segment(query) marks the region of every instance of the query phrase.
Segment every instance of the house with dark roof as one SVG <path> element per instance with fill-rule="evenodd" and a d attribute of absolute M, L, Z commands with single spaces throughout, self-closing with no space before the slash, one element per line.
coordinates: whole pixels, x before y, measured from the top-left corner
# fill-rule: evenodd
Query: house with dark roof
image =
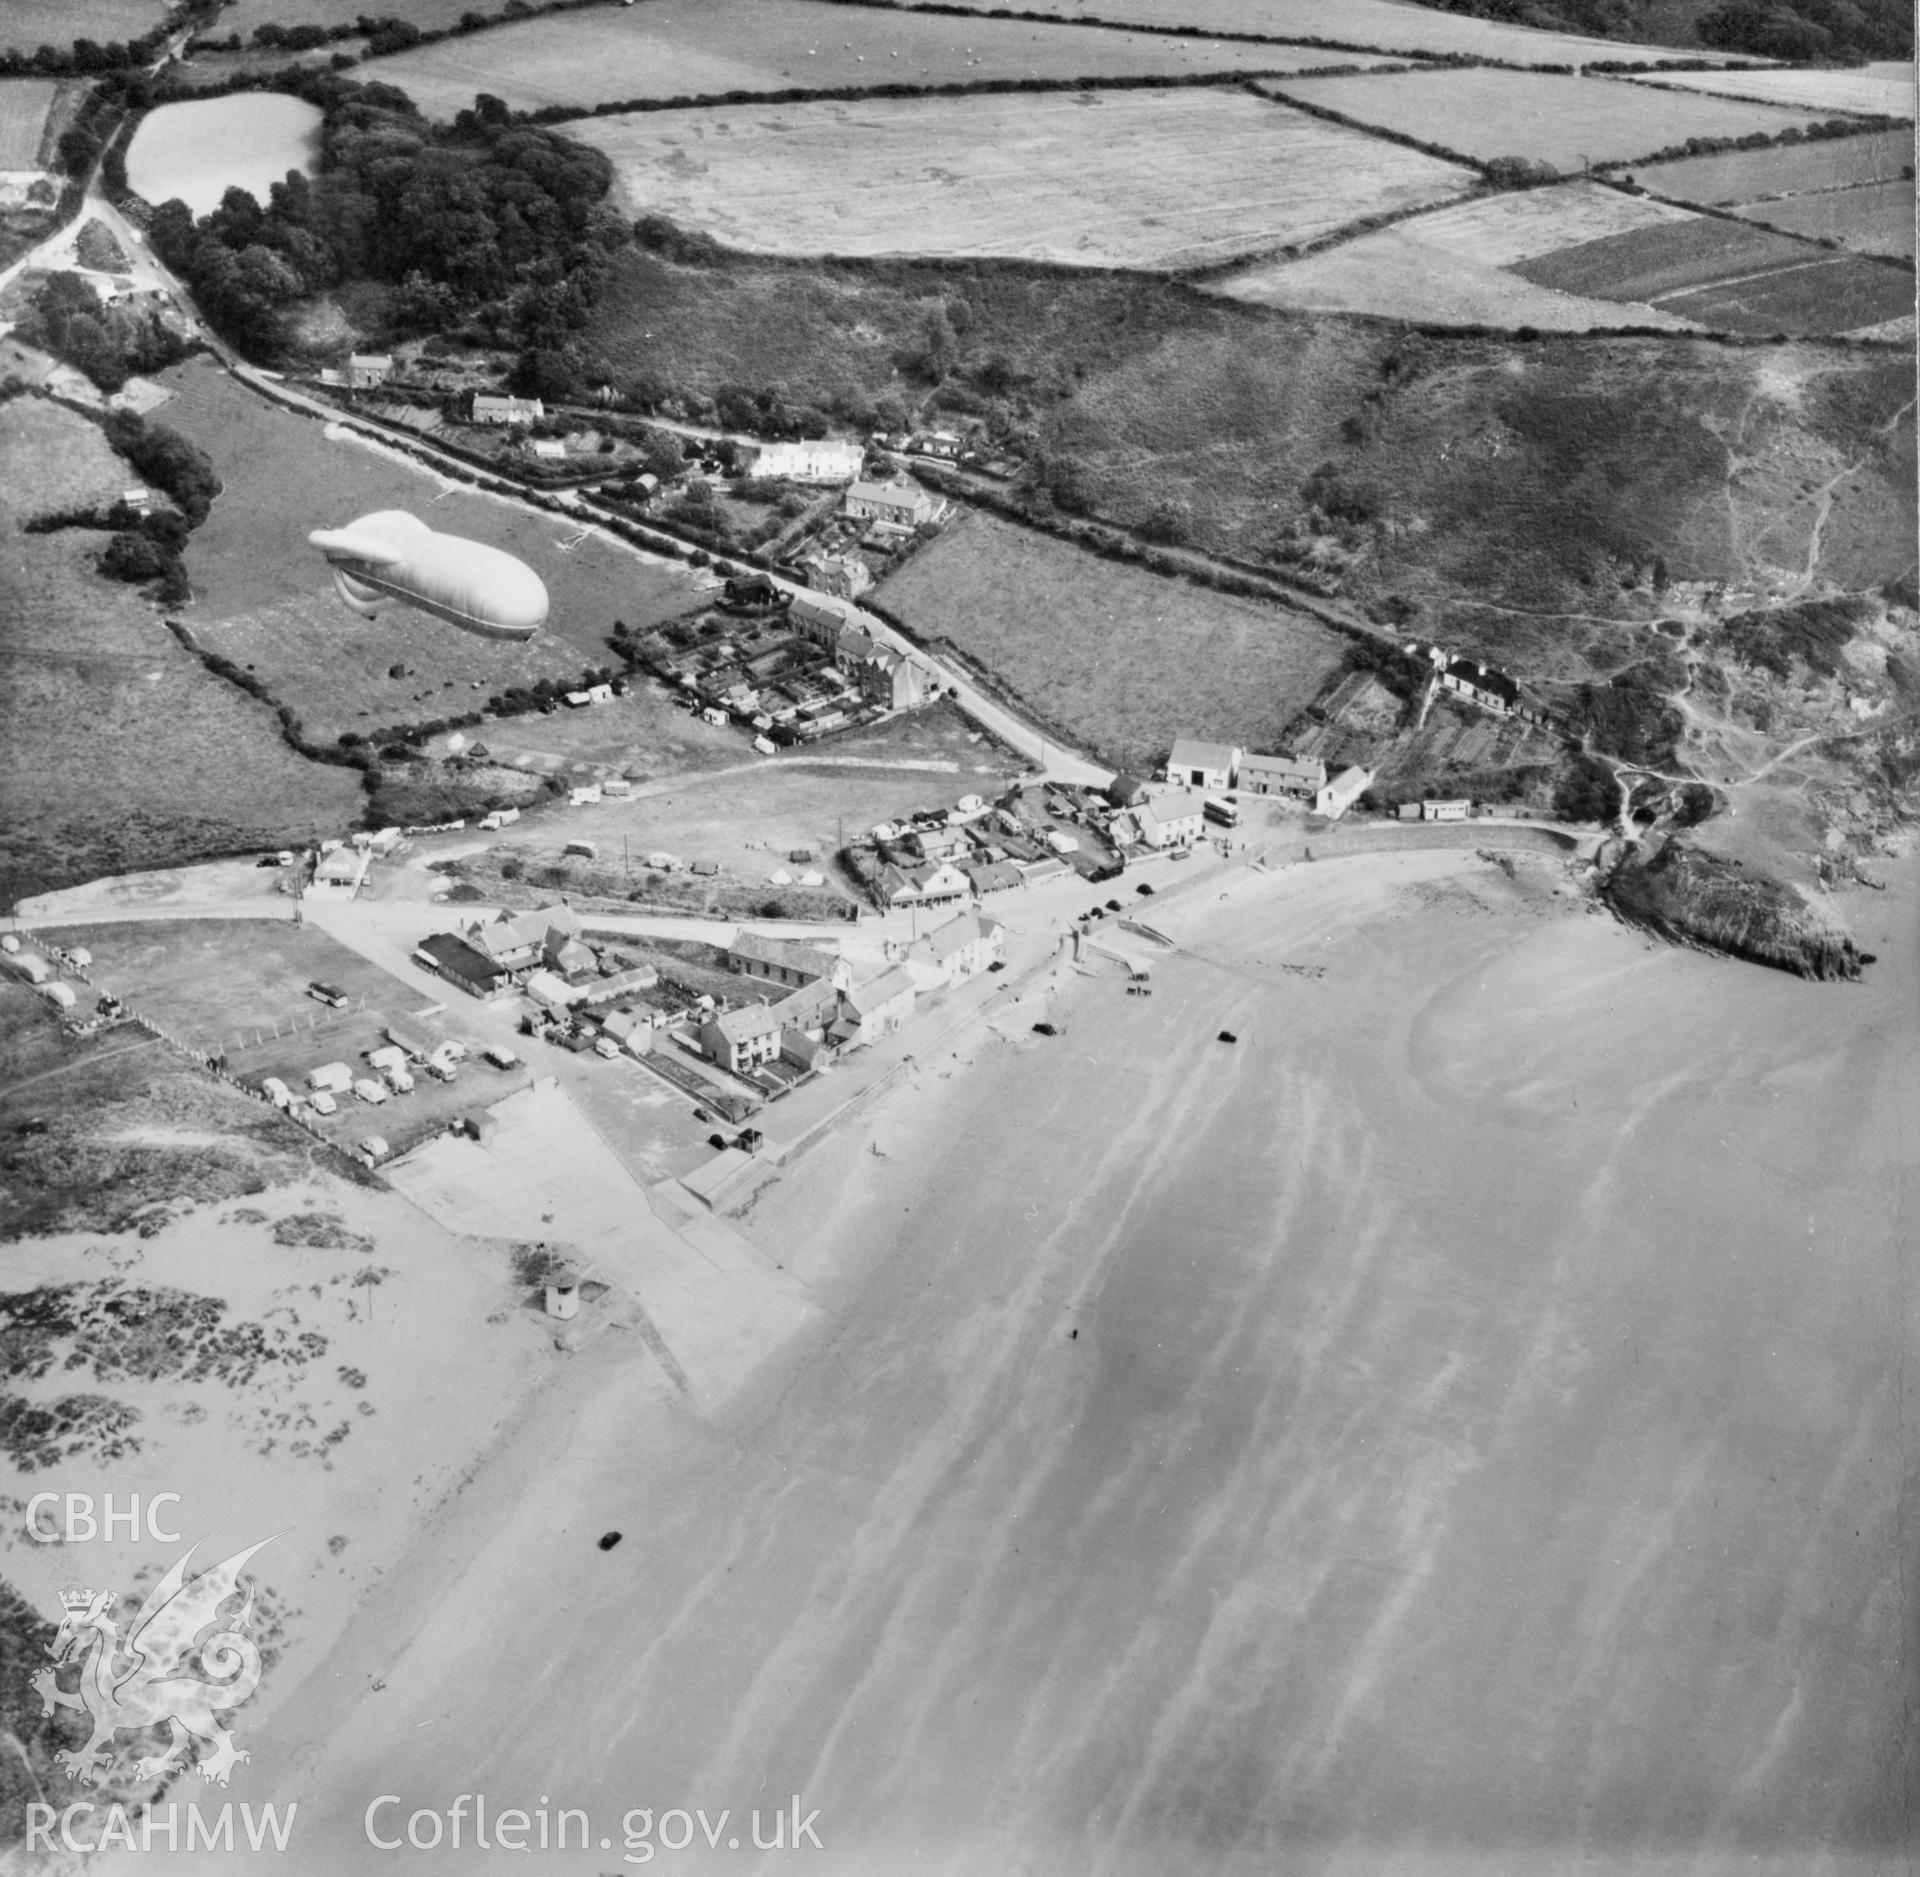
<path fill-rule="evenodd" d="M 431 961 L 431 968 L 440 976 L 472 996 L 485 1001 L 500 997 L 512 989 L 512 973 L 457 934 L 439 932 L 422 939 L 415 953 Z"/>
<path fill-rule="evenodd" d="M 783 1023 L 778 1015 L 766 1005 L 754 1004 L 716 1014 L 701 1024 L 696 1036 L 705 1057 L 736 1074 L 744 1073 L 780 1054 Z"/>
<path fill-rule="evenodd" d="M 830 945 L 741 930 L 727 950 L 728 967 L 733 972 L 781 986 L 803 986 L 826 980 L 838 991 L 852 982 L 851 967 Z"/>
<path fill-rule="evenodd" d="M 1472 704 L 1501 716 L 1511 714 L 1519 705 L 1520 693 L 1518 683 L 1506 674 L 1481 662 L 1459 658 L 1449 660 L 1439 668 L 1439 684 L 1442 689 Z"/>
<path fill-rule="evenodd" d="M 881 483 L 856 480 L 849 488 L 844 501 L 845 512 L 852 517 L 885 522 L 910 529 L 932 518 L 937 504 L 926 489 L 913 482 Z"/>
<path fill-rule="evenodd" d="M 1238 771 L 1238 788 L 1249 793 L 1310 800 L 1326 782 L 1325 764 L 1318 758 L 1297 759 L 1289 756 L 1248 754 L 1242 756 Z"/>

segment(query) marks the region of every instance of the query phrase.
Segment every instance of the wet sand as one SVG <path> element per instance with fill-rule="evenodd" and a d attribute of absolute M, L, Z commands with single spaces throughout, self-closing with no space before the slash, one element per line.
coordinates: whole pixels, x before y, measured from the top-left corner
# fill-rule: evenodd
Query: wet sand
<path fill-rule="evenodd" d="M 1914 1766 L 1913 1443 L 1901 1402 L 1916 1329 L 1904 1253 L 1920 1091 L 1914 1032 L 1920 868 L 1848 908 L 1879 963 L 1860 987 L 1822 986 L 1660 947 L 1552 896 L 1556 868 L 1523 860 L 1518 884 L 1470 855 L 1410 854 L 1257 875 L 1154 915 L 1190 952 L 1155 965 L 1153 997 L 1129 998 L 1109 965 L 1049 1006 L 1064 1036 L 1033 1037 L 1031 1004 L 964 1063 L 945 1060 L 765 1196 L 747 1229 L 811 1289 L 827 1317 L 710 1421 L 672 1403 L 645 1361 L 596 1352 L 594 1386 L 555 1392 L 520 1427 L 510 1492 L 478 1478 L 455 1526 L 428 1522 L 409 1568 L 435 1586 L 411 1618 L 372 1608 L 323 1678 L 347 1688 L 374 1647 L 386 1690 L 342 1715 L 287 1703 L 257 1756 L 278 1798 L 299 1798 L 303 1871 L 449 1869 L 450 1852 L 369 1852 L 361 1813 L 377 1793 L 444 1811 L 456 1795 L 585 1809 L 611 1848 L 539 1867 L 614 1869 L 628 1807 L 730 1809 L 743 1849 L 706 1860 L 731 1871 L 783 1866 L 746 1848 L 745 1812 L 801 1795 L 827 1848 L 805 1864 L 840 1872 L 1887 1871 L 1905 1867 Z M 524 1856 L 462 1852 L 459 1869 L 522 1868 Z"/>

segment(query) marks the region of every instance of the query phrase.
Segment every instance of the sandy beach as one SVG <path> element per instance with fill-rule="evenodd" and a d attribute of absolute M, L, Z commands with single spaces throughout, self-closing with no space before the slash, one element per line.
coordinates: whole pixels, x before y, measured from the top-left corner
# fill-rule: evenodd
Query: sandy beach
<path fill-rule="evenodd" d="M 292 1858 L 301 1873 L 523 1869 L 525 1853 L 463 1849 L 410 1850 L 460 1799 L 586 1817 L 538 1867 L 774 1870 L 795 1858 L 751 1845 L 817 1811 L 800 1863 L 836 1872 L 1890 1872 L 1903 1867 L 1911 1789 L 1913 1452 L 1900 1401 L 1916 1330 L 1902 1244 L 1916 1140 L 1915 865 L 1848 909 L 1877 963 L 1861 986 L 1825 986 L 1649 944 L 1567 894 L 1557 862 L 1417 852 L 1240 874 L 1153 911 L 1167 937 L 1144 999 L 1102 960 L 1001 1019 L 786 1172 L 741 1224 L 820 1308 L 714 1413 L 677 1398 L 644 1350 L 608 1335 L 527 1406 L 460 1498 L 422 1516 L 404 1565 L 255 1733 L 255 1790 L 300 1806 Z"/>

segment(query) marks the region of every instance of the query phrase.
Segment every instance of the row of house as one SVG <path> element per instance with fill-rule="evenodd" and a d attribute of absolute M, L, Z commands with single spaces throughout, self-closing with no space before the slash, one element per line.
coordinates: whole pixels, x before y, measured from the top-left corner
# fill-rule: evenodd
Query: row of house
<path fill-rule="evenodd" d="M 794 593 L 788 609 L 788 622 L 801 636 L 827 652 L 836 666 L 853 677 L 864 695 L 885 710 L 914 708 L 932 695 L 935 681 L 932 669 L 909 655 L 877 642 L 859 626 L 850 603 L 824 594 Z"/>
<path fill-rule="evenodd" d="M 855 481 L 848 489 L 843 503 L 844 511 L 849 516 L 905 532 L 932 521 L 938 516 L 942 505 L 928 490 L 916 483 L 904 480 L 896 482 Z"/>
<path fill-rule="evenodd" d="M 1230 744 L 1183 738 L 1174 742 L 1163 772 L 1168 784 L 1187 790 L 1225 791 L 1236 789 L 1267 796 L 1283 797 L 1309 802 L 1314 813 L 1334 820 L 1343 815 L 1372 783 L 1374 773 L 1354 765 L 1330 777 L 1320 758 L 1249 754 Z M 1186 809 L 1181 808 L 1176 817 L 1184 820 Z"/>

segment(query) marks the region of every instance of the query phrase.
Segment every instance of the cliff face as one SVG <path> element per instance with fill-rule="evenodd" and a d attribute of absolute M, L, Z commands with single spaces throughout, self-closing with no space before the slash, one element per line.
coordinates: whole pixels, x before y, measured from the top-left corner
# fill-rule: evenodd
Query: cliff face
<path fill-rule="evenodd" d="M 1676 839 L 1668 841 L 1651 859 L 1630 853 L 1616 868 L 1603 891 L 1608 902 L 1626 920 L 1675 942 L 1695 944 L 1732 956 L 1820 980 L 1858 978 L 1864 961 L 1850 937 L 1792 886 L 1698 850 Z"/>

